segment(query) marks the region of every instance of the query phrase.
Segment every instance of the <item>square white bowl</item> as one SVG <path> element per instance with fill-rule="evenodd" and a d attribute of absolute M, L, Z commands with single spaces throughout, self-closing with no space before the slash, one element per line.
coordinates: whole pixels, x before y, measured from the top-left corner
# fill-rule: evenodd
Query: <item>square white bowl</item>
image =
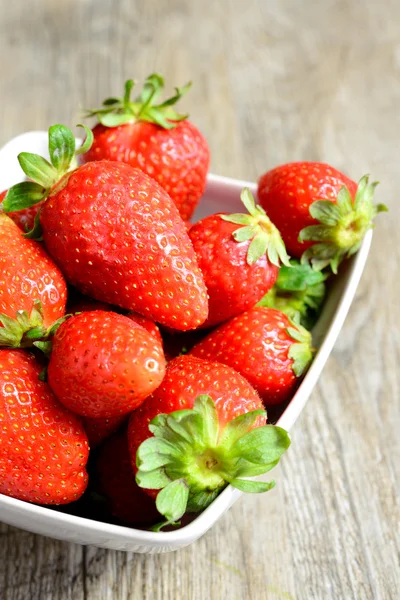
<path fill-rule="evenodd" d="M 189 524 L 175 531 L 161 532 L 150 532 L 96 521 L 64 513 L 11 498 L 0 494 L 0 521 L 39 534 L 80 544 L 89 544 L 106 548 L 143 553 L 156 553 L 176 550 L 193 542 L 204 534 L 232 505 L 242 493 L 229 485 L 213 503 Z M 293 398 L 277 420 L 277 424 L 288 430 L 293 426 L 308 400 L 335 343 L 353 299 L 368 256 L 373 232 L 369 230 L 357 254 L 343 264 L 338 275 L 333 280 L 320 317 L 313 331 L 313 344 L 318 350 L 311 366 Z M 257 184 L 209 174 L 206 189 L 195 218 L 218 212 L 241 212 L 240 191 L 247 185 L 256 197 Z M 46 131 L 33 131 L 15 137 L 0 150 L 0 192 L 24 178 L 18 163 L 17 156 L 20 151 L 34 152 L 48 157 Z"/>

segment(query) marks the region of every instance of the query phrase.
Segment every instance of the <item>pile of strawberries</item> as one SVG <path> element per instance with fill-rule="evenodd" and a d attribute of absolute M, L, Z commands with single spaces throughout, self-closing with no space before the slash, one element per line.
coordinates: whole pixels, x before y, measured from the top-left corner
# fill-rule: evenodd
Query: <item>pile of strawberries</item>
<path fill-rule="evenodd" d="M 190 86 L 176 89 L 174 97 L 161 101 L 163 79 L 151 74 L 138 97 L 131 100 L 133 81 L 126 82 L 124 98 L 108 98 L 100 109 L 87 113 L 99 121 L 78 150 L 71 130 L 60 124 L 49 128 L 49 160 L 24 151 L 17 157 L 28 179 L 1 194 L 0 233 L 0 492 L 18 499 L 46 505 L 68 504 L 84 497 L 90 503 L 101 502 L 118 522 L 156 528 L 177 524 L 186 513 L 202 511 L 227 484 L 248 492 L 268 491 L 274 483 L 249 479 L 273 469 L 290 443 L 287 431 L 267 423 L 265 408 L 284 406 L 291 398 L 313 357 L 310 330 L 324 301 L 326 277 L 336 272 L 342 260 L 356 252 L 376 213 L 386 208 L 371 202 L 375 185 L 362 178 L 358 185 L 337 170 L 322 163 L 292 163 L 265 173 L 259 181 L 258 206 L 248 189 L 242 190 L 243 214 L 215 213 L 193 224 L 189 221 L 204 191 L 209 164 L 209 150 L 203 135 L 174 106 Z"/>

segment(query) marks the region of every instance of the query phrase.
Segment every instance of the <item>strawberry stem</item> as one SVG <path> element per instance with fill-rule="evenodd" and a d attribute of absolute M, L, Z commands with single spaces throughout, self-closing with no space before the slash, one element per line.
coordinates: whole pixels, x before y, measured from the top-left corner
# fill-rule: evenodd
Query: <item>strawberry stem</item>
<path fill-rule="evenodd" d="M 143 121 L 156 124 L 165 129 L 171 129 L 176 127 L 180 121 L 186 119 L 188 115 L 176 112 L 172 107 L 187 93 L 191 86 L 191 82 L 180 88 L 175 88 L 175 95 L 160 103 L 157 103 L 165 85 L 163 77 L 157 73 L 153 73 L 147 77 L 140 95 L 133 102 L 131 99 L 131 93 L 135 84 L 134 80 L 130 79 L 126 81 L 124 95 L 122 98 L 109 98 L 104 101 L 101 108 L 86 111 L 85 117 L 96 117 L 101 124 L 107 127 L 116 127 L 128 123 L 133 123 Z"/>
<path fill-rule="evenodd" d="M 73 315 L 66 315 L 57 320 L 48 328 L 44 327 L 43 322 L 43 314 L 42 305 L 39 300 L 35 300 L 30 314 L 25 310 L 17 310 L 15 319 L 4 314 L 0 313 L 0 322 L 2 326 L 0 329 L 0 347 L 15 348 L 30 348 L 35 346 L 48 354 L 51 342 L 50 339 L 55 333 L 59 326 L 68 318 Z"/>
<path fill-rule="evenodd" d="M 244 188 L 241 193 L 240 197 L 249 214 L 241 214 L 221 215 L 222 220 L 241 225 L 241 227 L 235 230 L 232 234 L 236 242 L 242 242 L 251 240 L 247 253 L 247 264 L 252 265 L 266 253 L 269 261 L 269 262 L 279 267 L 281 263 L 290 267 L 289 258 L 287 254 L 283 240 L 278 230 L 270 220 L 263 208 L 256 204 L 253 196 L 248 188 Z"/>
<path fill-rule="evenodd" d="M 327 273 L 316 271 L 308 264 L 301 264 L 295 260 L 291 260 L 291 267 L 281 266 L 276 282 L 269 292 L 257 303 L 257 306 L 267 307 L 279 310 L 309 330 L 313 327 L 317 319 L 325 297 L 326 289 L 325 281 L 327 277 Z"/>
<path fill-rule="evenodd" d="M 375 205 L 372 201 L 377 182 L 370 183 L 367 175 L 360 180 L 354 200 L 354 202 L 347 187 L 343 186 L 339 191 L 336 202 L 325 200 L 318 200 L 310 206 L 310 214 L 319 223 L 300 230 L 299 241 L 316 242 L 303 253 L 301 260 L 303 264 L 309 262 L 315 270 L 319 271 L 329 266 L 333 273 L 337 273 L 338 267 L 343 259 L 352 255 L 358 250 L 366 232 L 374 226 L 373 221 L 377 214 L 388 210 L 386 206 L 382 204 Z"/>
<path fill-rule="evenodd" d="M 288 356 L 293 360 L 292 368 L 297 378 L 300 377 L 306 372 L 312 361 L 315 350 L 312 347 L 312 340 L 311 333 L 298 323 L 290 319 L 291 325 L 285 330 L 292 339 L 294 341 L 289 350 Z"/>
<path fill-rule="evenodd" d="M 178 411 L 168 414 L 160 414 L 151 421 L 149 428 L 154 435 L 142 443 L 137 452 L 136 459 L 138 470 L 136 477 L 138 485 L 145 488 L 160 490 L 156 501 L 157 509 L 166 519 L 166 524 L 171 524 L 179 520 L 186 511 L 198 512 L 206 508 L 229 483 L 243 491 L 259 493 L 270 489 L 274 484 L 243 479 L 268 472 L 278 463 L 281 456 L 291 443 L 286 431 L 278 427 L 269 425 L 253 428 L 257 418 L 266 413 L 261 410 L 252 411 L 238 416 L 220 430 L 216 408 L 212 399 L 206 395 L 200 395 L 195 400 L 193 409 Z"/>
<path fill-rule="evenodd" d="M 23 152 L 18 155 L 18 160 L 23 171 L 31 181 L 22 182 L 11 187 L 8 191 L 0 207 L 5 213 L 23 210 L 42 202 L 50 193 L 67 172 L 77 166 L 75 156 L 88 151 L 93 141 L 93 134 L 89 128 L 84 125 L 77 125 L 84 128 L 86 132 L 86 138 L 82 146 L 77 150 L 75 138 L 71 130 L 63 125 L 58 124 L 49 127 L 49 150 L 50 162 L 39 155 L 31 153 Z M 36 216 L 34 228 L 25 234 L 26 238 L 41 240 L 40 218 L 40 209 Z"/>

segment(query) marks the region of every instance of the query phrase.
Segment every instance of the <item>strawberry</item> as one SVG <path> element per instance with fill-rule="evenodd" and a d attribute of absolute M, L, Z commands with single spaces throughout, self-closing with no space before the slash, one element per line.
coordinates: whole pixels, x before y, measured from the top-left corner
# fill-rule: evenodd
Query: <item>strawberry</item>
<path fill-rule="evenodd" d="M 30 502 L 42 504 L 65 504 L 77 500 L 85 490 L 88 479 L 85 467 L 88 457 L 88 447 L 87 438 L 79 419 L 60 404 L 47 384 L 38 379 L 41 367 L 32 355 L 23 350 L 10 350 L 2 349 L 0 353 L 0 493 Z"/>
<path fill-rule="evenodd" d="M 113 516 L 124 523 L 139 526 L 148 526 L 160 520 L 160 515 L 156 508 L 154 500 L 137 485 L 131 465 L 126 430 L 114 435 L 105 442 L 99 450 L 95 466 L 98 490 L 106 499 L 109 509 Z"/>
<path fill-rule="evenodd" d="M 114 417 L 91 418 L 87 417 L 82 417 L 82 422 L 88 438 L 90 449 L 92 450 L 117 431 L 125 420 L 127 415 L 118 415 Z"/>
<path fill-rule="evenodd" d="M 266 210 L 273 223 L 278 227 L 290 255 L 300 258 L 305 262 L 310 260 L 315 270 L 320 270 L 329 265 L 335 274 L 340 262 L 357 251 L 366 232 L 373 227 L 373 220 L 377 213 L 388 210 L 383 204 L 373 205 L 372 199 L 376 183 L 369 184 L 367 175 L 357 184 L 342 173 L 327 164 L 314 162 L 298 162 L 280 166 L 262 175 L 258 185 L 258 195 L 261 206 Z"/>
<path fill-rule="evenodd" d="M 256 206 L 249 189 L 242 190 L 241 199 L 250 214 L 235 214 L 231 215 L 217 214 L 206 217 L 192 226 L 189 233 L 208 291 L 209 301 L 209 315 L 202 327 L 212 327 L 252 307 L 266 294 L 276 281 L 280 261 L 289 264 L 284 245 L 278 231 L 260 207 Z"/>
<path fill-rule="evenodd" d="M 40 244 L 35 241 L 25 238 L 18 226 L 5 214 L 0 213 L 0 324 L 0 346 L 7 346 L 16 347 L 23 344 L 27 341 L 25 335 L 33 329 L 40 328 L 40 333 L 64 315 L 66 302 L 66 283 L 61 272 L 48 255 Z"/>
<path fill-rule="evenodd" d="M 30 230 L 34 227 L 35 218 L 37 214 L 41 204 L 38 204 L 20 211 L 14 212 L 9 212 L 8 215 L 18 226 L 24 233 Z M 0 193 L 0 203 L 4 200 L 7 190 Z"/>
<path fill-rule="evenodd" d="M 284 313 L 270 308 L 256 307 L 232 319 L 212 332 L 190 351 L 191 355 L 204 359 L 224 363 L 242 374 L 259 393 L 266 407 L 279 404 L 291 398 L 302 376 L 312 360 L 311 334 L 301 326 L 290 321 Z"/>
<path fill-rule="evenodd" d="M 128 428 L 129 449 L 138 484 L 156 498 L 157 510 L 171 523 L 181 518 L 185 511 L 197 512 L 207 507 L 223 488 L 229 483 L 241 490 L 255 492 L 266 491 L 272 487 L 273 483 L 249 481 L 241 478 L 266 472 L 276 465 L 280 456 L 289 445 L 289 439 L 286 432 L 280 428 L 265 424 L 266 418 L 259 396 L 244 378 L 229 367 L 190 356 L 181 356 L 168 363 L 165 377 L 160 387 L 131 415 Z"/>
<path fill-rule="evenodd" d="M 100 122 L 93 128 L 94 144 L 83 157 L 84 162 L 104 159 L 125 162 L 144 171 L 159 183 L 168 193 L 176 205 L 183 219 L 190 219 L 204 190 L 210 158 L 207 142 L 197 128 L 182 115 L 175 112 L 173 106 L 188 90 L 191 84 L 176 90 L 175 96 L 161 103 L 156 104 L 165 84 L 161 75 L 153 74 L 147 78 L 141 95 L 134 101 L 129 100 L 134 83 L 131 79 L 126 82 L 124 99 L 107 99 L 100 110 L 88 111 L 88 116 L 96 116 Z"/>
<path fill-rule="evenodd" d="M 105 311 L 83 312 L 72 317 L 63 323 L 55 333 L 48 370 L 48 383 L 58 398 L 66 407 L 80 415 L 92 418 L 121 416 L 128 413 L 140 405 L 146 397 L 154 391 L 162 381 L 165 370 L 165 360 L 161 344 L 154 336 L 125 316 Z"/>
<path fill-rule="evenodd" d="M 82 292 L 100 301 L 138 312 L 160 323 L 183 330 L 196 328 L 204 322 L 208 312 L 206 291 L 185 226 L 168 194 L 152 179 L 144 173 L 126 164 L 108 161 L 99 161 L 88 163 L 71 172 L 66 172 L 75 154 L 75 141 L 71 131 L 63 126 L 57 125 L 49 129 L 49 145 L 52 165 L 37 155 L 21 153 L 19 159 L 27 174 L 39 183 L 25 182 L 9 189 L 2 208 L 9 211 L 24 207 L 46 197 L 40 216 L 44 242 L 50 254 L 61 268 L 68 281 Z M 88 138 L 79 152 L 84 152 L 90 145 L 92 133 L 88 129 Z"/>

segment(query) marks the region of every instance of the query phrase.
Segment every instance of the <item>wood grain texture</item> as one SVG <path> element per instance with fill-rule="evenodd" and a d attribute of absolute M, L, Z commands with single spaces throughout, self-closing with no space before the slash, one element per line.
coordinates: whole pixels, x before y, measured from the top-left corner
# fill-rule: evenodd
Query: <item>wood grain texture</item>
<path fill-rule="evenodd" d="M 107 95 L 118 93 L 126 77 L 140 78 L 157 69 L 175 86 L 192 79 L 196 84 L 183 103 L 211 145 L 213 172 L 254 180 L 262 171 L 285 161 L 304 159 L 326 160 L 357 178 L 368 171 L 381 181 L 376 197 L 390 206 L 390 216 L 380 216 L 368 265 L 340 338 L 309 404 L 293 431 L 293 446 L 282 462 L 277 488 L 264 497 L 243 497 L 201 541 L 175 554 L 143 556 L 76 546 L 35 536 L 5 525 L 0 528 L 0 597 L 5 600 L 246 600 L 394 600 L 400 597 L 399 546 L 399 396 L 400 322 L 398 308 L 400 293 L 398 227 L 400 216 L 397 187 L 400 152 L 400 53 L 399 36 L 400 4 L 395 0 L 373 3 L 360 0 L 325 0 L 318 3 L 305 0 L 237 0 L 209 3 L 198 0 L 149 0 L 142 2 L 127 0 L 33 0 L 27 1 L 2 2 L 0 17 L 1 144 L 18 133 L 60 122 L 73 125 L 80 120 L 78 106 L 95 106 Z"/>

